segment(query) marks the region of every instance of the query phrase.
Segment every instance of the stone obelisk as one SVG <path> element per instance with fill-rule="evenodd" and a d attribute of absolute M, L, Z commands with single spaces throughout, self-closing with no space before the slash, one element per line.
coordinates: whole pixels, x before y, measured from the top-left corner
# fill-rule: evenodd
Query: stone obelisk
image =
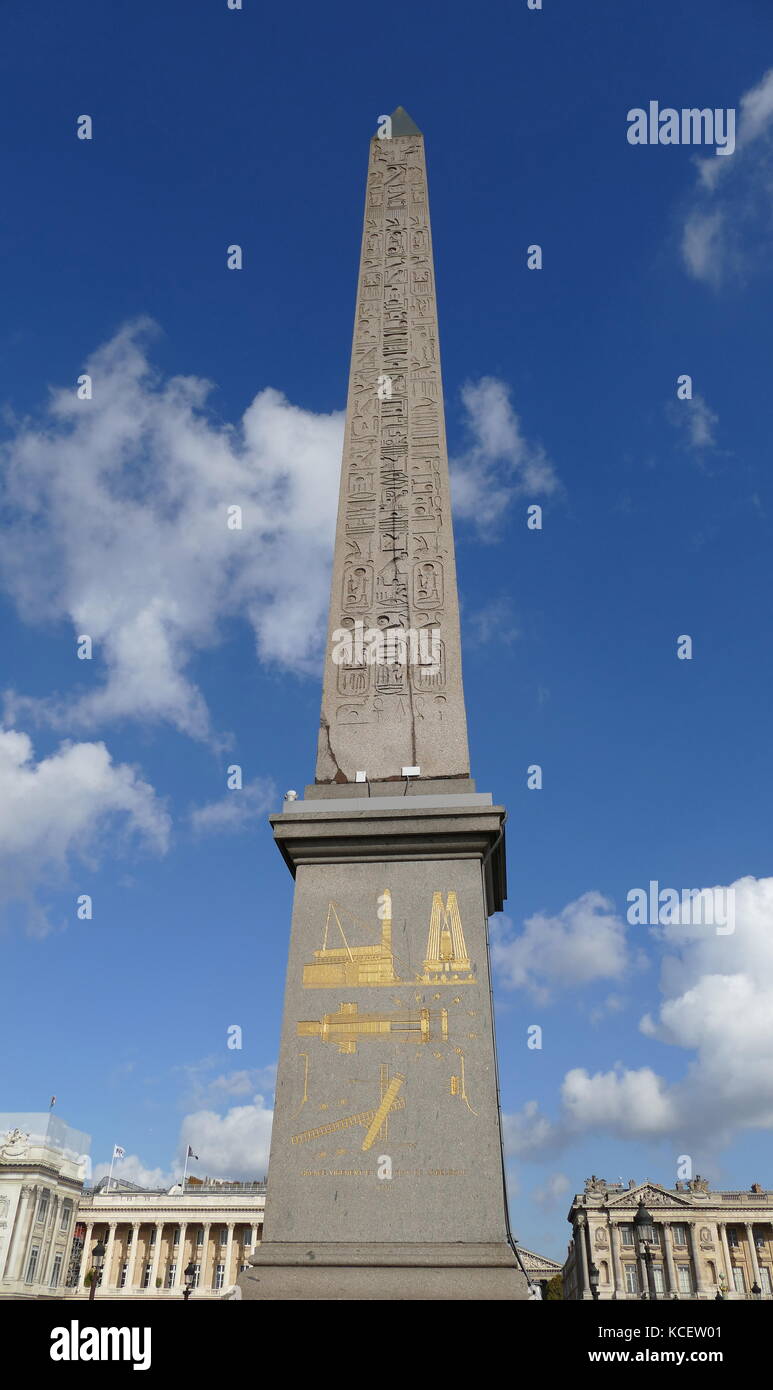
<path fill-rule="evenodd" d="M 263 1240 L 239 1286 L 243 1298 L 350 1300 L 520 1299 L 528 1287 L 510 1237 L 507 1218 L 487 942 L 487 916 L 502 907 L 505 895 L 504 810 L 474 788 L 469 769 L 432 249 L 423 138 L 401 107 L 371 141 L 337 526 L 316 777 L 301 800 L 288 797 L 272 822 L 275 839 L 296 881 Z"/>

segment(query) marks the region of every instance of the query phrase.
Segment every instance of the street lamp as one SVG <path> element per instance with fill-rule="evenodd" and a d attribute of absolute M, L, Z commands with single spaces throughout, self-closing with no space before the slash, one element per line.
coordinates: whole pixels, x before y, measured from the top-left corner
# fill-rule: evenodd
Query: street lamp
<path fill-rule="evenodd" d="M 592 1295 L 595 1302 L 599 1297 L 599 1280 L 600 1276 L 598 1266 L 593 1262 L 590 1267 L 589 1277 Z"/>
<path fill-rule="evenodd" d="M 93 1260 L 91 1281 L 89 1295 L 89 1300 L 95 1299 L 97 1286 L 101 1272 L 106 1251 L 104 1243 L 100 1240 L 93 1248 L 92 1257 Z"/>
<path fill-rule="evenodd" d="M 196 1270 L 194 1264 L 190 1261 L 184 1272 L 186 1282 L 183 1297 L 186 1302 L 190 1298 L 194 1284 Z"/>
<path fill-rule="evenodd" d="M 753 1299 L 757 1300 L 761 1300 L 762 1291 L 756 1280 L 751 1289 L 751 1294 Z"/>
<path fill-rule="evenodd" d="M 647 1273 L 647 1281 L 649 1294 L 643 1293 L 642 1297 L 656 1300 L 657 1296 L 654 1284 L 652 1253 L 649 1247 L 654 1238 L 653 1219 L 641 1198 L 633 1223 L 638 1240 L 638 1253 L 644 1261 Z"/>

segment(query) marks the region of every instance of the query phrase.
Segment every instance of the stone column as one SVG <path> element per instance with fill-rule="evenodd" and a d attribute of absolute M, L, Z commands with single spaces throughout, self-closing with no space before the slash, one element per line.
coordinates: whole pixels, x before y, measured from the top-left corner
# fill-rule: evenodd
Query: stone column
<path fill-rule="evenodd" d="M 670 1294 L 679 1292 L 678 1280 L 673 1253 L 671 1222 L 664 1221 L 662 1224 L 664 1248 L 667 1271 L 667 1292 Z"/>
<path fill-rule="evenodd" d="M 176 1289 L 180 1287 L 183 1281 L 183 1272 L 187 1262 L 185 1256 L 185 1245 L 186 1239 L 187 1223 L 180 1223 L 180 1233 L 175 1275 L 174 1277 L 173 1286 Z"/>
<path fill-rule="evenodd" d="M 731 1256 L 727 1236 L 727 1223 L 723 1221 L 717 1223 L 726 1269 L 727 1289 L 730 1294 L 735 1293 L 735 1288 Z"/>
<path fill-rule="evenodd" d="M 136 1264 L 140 1240 L 140 1231 L 141 1227 L 139 1222 L 134 1221 L 131 1226 L 132 1232 L 132 1238 L 128 1256 L 128 1264 L 126 1284 L 125 1286 L 127 1290 L 133 1289 L 136 1284 Z"/>
<path fill-rule="evenodd" d="M 700 1252 L 699 1244 L 696 1232 L 696 1222 L 691 1220 L 688 1224 L 688 1228 L 690 1247 L 695 1273 L 695 1290 L 699 1295 L 707 1292 L 703 1271 L 703 1265 Z"/>
<path fill-rule="evenodd" d="M 230 1276 L 233 1248 L 234 1226 L 234 1221 L 227 1223 L 227 1241 L 225 1251 L 223 1288 L 229 1287 L 233 1281 Z"/>
<path fill-rule="evenodd" d="M 746 1235 L 751 1255 L 751 1262 L 754 1282 L 761 1288 L 760 1271 L 756 1247 L 754 1239 L 753 1224 L 746 1222 L 745 1227 Z"/>
<path fill-rule="evenodd" d="M 52 1191 L 48 1218 L 46 1225 L 42 1242 L 40 1272 L 39 1282 L 47 1288 L 53 1264 L 56 1233 L 56 1224 L 61 1203 L 61 1199 Z"/>
<path fill-rule="evenodd" d="M 589 1273 L 585 1235 L 585 1219 L 582 1214 L 576 1218 L 574 1230 L 576 1259 L 575 1263 L 580 1277 L 580 1298 L 585 1299 L 591 1296 L 590 1290 Z"/>
<path fill-rule="evenodd" d="M 79 1273 L 79 1283 L 83 1284 L 86 1275 L 91 1267 L 91 1249 L 90 1251 L 92 1233 L 94 1224 L 93 1220 L 87 1223 L 84 1239 L 81 1269 Z"/>
<path fill-rule="evenodd" d="M 17 1278 L 23 1282 L 25 1277 L 29 1254 L 33 1243 L 33 1235 L 38 1202 L 41 1189 L 37 1183 L 31 1188 L 31 1197 L 29 1207 L 29 1216 L 28 1227 L 21 1245 L 21 1255 Z"/>
<path fill-rule="evenodd" d="M 163 1231 L 163 1222 L 156 1222 L 155 1225 L 156 1238 L 151 1262 L 151 1270 L 148 1288 L 155 1291 L 158 1274 Z"/>
<path fill-rule="evenodd" d="M 613 1275 L 615 1292 L 613 1296 L 617 1299 L 623 1297 L 626 1292 L 624 1284 L 620 1248 L 620 1238 L 619 1223 L 614 1222 L 610 1224 L 610 1239 Z"/>
<path fill-rule="evenodd" d="M 201 1268 L 199 1278 L 199 1288 L 203 1290 L 206 1286 L 209 1240 L 211 1225 L 210 1221 L 203 1224 L 203 1236 L 202 1243 Z"/>
<path fill-rule="evenodd" d="M 20 1248 L 23 1252 L 26 1245 L 26 1236 L 31 1224 L 30 1213 L 33 1209 L 34 1195 L 34 1188 L 22 1186 L 14 1222 L 14 1228 L 7 1257 L 4 1278 L 11 1280 L 22 1278 L 23 1270 L 14 1267 L 17 1263 Z"/>
<path fill-rule="evenodd" d="M 112 1266 L 114 1254 L 115 1240 L 117 1229 L 117 1222 L 113 1221 L 108 1221 L 108 1238 L 106 1244 L 106 1251 L 103 1266 L 103 1275 L 101 1287 L 105 1290 L 114 1286 L 114 1282 L 112 1276 Z"/>

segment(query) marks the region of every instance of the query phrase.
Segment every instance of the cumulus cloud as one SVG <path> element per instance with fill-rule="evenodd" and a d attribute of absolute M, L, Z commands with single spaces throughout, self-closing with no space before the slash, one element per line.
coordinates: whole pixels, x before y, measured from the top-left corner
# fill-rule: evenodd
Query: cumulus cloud
<path fill-rule="evenodd" d="M 115 764 L 103 743 L 63 743 L 56 752 L 36 762 L 30 736 L 18 730 L 0 730 L 0 901 L 21 903 L 26 910 L 31 931 L 43 935 L 50 927 L 44 910 L 34 901 L 34 890 L 59 876 L 72 858 L 93 865 L 98 862 L 106 835 L 118 829 L 126 838 L 136 837 L 144 846 L 156 852 L 166 851 L 171 821 L 151 786 L 128 764 Z M 116 846 L 111 839 L 111 854 Z"/>
<path fill-rule="evenodd" d="M 577 988 L 599 979 L 620 979 L 631 964 L 626 939 L 626 924 L 615 912 L 613 903 L 598 892 L 590 891 L 570 903 L 555 917 L 539 912 L 525 921 L 523 931 L 514 936 L 511 920 L 505 916 L 493 923 L 491 952 L 493 965 L 502 983 L 508 988 L 528 988 L 540 1000 L 547 999 L 553 989 Z"/>
<path fill-rule="evenodd" d="M 558 480 L 552 463 L 541 445 L 529 443 L 523 436 L 520 419 L 513 409 L 508 388 L 500 379 L 485 377 L 476 382 L 468 382 L 461 392 L 470 443 L 466 451 L 451 462 L 451 477 L 455 517 L 474 521 L 484 539 L 495 538 L 511 501 L 518 495 L 527 495 L 530 499 L 554 493 L 558 487 Z"/>
<path fill-rule="evenodd" d="M 268 1165 L 273 1112 L 266 1104 L 263 1094 L 253 1096 L 251 1103 L 230 1108 L 223 1116 L 211 1109 L 202 1109 L 187 1115 L 181 1128 L 182 1153 L 189 1143 L 200 1160 L 196 1171 L 213 1176 L 248 1181 L 261 1179 L 265 1176 Z"/>
<path fill-rule="evenodd" d="M 629 1068 L 619 1061 L 610 1069 L 591 1073 L 583 1067 L 572 1068 L 563 1078 L 557 1119 L 551 1120 L 532 1100 L 516 1114 L 505 1117 L 505 1137 L 510 1153 L 526 1158 L 545 1157 L 587 1133 L 638 1141 L 668 1139 L 681 1152 L 714 1151 L 731 1142 L 738 1129 L 773 1129 L 773 878 L 758 880 L 748 875 L 720 891 L 734 894 L 734 931 L 727 932 L 724 917 L 718 928 L 688 921 L 684 911 L 653 933 L 664 949 L 660 983 L 663 999 L 655 1015 L 644 1014 L 640 1031 L 656 1041 L 682 1049 L 690 1058 L 681 1078 L 669 1082 L 650 1067 Z"/>
<path fill-rule="evenodd" d="M 113 1165 L 112 1174 L 114 1181 L 124 1180 L 145 1188 L 156 1189 L 168 1189 L 175 1180 L 179 1180 L 180 1174 L 175 1175 L 172 1169 L 164 1169 L 160 1167 L 148 1168 L 137 1154 L 127 1154 L 123 1160 L 116 1159 Z M 103 1177 L 107 1177 L 110 1172 L 110 1160 L 94 1165 L 92 1175 L 92 1181 L 94 1185 Z"/>
<path fill-rule="evenodd" d="M 269 779 L 256 779 L 240 788 L 227 791 L 221 799 L 193 810 L 190 817 L 193 828 L 197 833 L 234 833 L 246 828 L 253 821 L 260 818 L 275 804 L 276 794 L 274 783 Z"/>
<path fill-rule="evenodd" d="M 192 658 L 223 641 L 229 621 L 243 619 L 251 625 L 260 659 L 291 671 L 316 670 L 326 622 L 328 580 L 343 432 L 343 414 L 317 415 L 292 404 L 276 389 L 261 390 L 236 425 L 222 424 L 208 411 L 209 383 L 190 376 L 163 380 L 148 361 L 147 340 L 154 326 L 143 320 L 125 327 L 85 364 L 93 383 L 93 399 L 80 401 L 72 388 L 52 391 L 46 418 L 20 423 L 5 448 L 4 505 L 11 522 L 0 558 L 0 576 L 26 622 L 61 620 L 93 641 L 94 661 L 79 663 L 80 691 L 44 701 L 13 699 L 8 707 L 16 714 L 31 709 L 58 725 L 84 728 L 121 717 L 164 721 L 199 740 L 211 737 L 209 712 L 190 671 Z M 232 507 L 241 507 L 241 529 L 228 524 L 239 517 Z"/>
<path fill-rule="evenodd" d="M 740 98 L 736 148 L 733 155 L 725 158 L 709 157 L 698 161 L 698 177 L 683 218 L 681 249 L 686 270 L 696 279 L 717 286 L 732 276 L 746 276 L 756 265 L 769 263 L 771 216 L 773 209 L 773 67 Z"/>

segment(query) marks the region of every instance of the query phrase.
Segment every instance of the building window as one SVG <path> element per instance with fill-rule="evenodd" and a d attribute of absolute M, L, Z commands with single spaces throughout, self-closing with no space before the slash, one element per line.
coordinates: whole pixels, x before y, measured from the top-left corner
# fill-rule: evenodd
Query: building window
<path fill-rule="evenodd" d="M 178 1246 L 180 1241 L 180 1227 L 178 1226 L 174 1228 L 173 1243 L 174 1246 Z"/>
<path fill-rule="evenodd" d="M 150 1232 L 149 1244 L 152 1246 L 156 1244 L 157 1232 L 156 1228 L 154 1226 Z"/>
<path fill-rule="evenodd" d="M 755 1245 L 758 1249 L 763 1248 L 766 1242 L 764 1236 L 760 1233 L 755 1233 L 754 1239 Z"/>
<path fill-rule="evenodd" d="M 121 1267 L 119 1278 L 119 1288 L 125 1288 L 128 1275 L 128 1261 L 124 1261 Z"/>
<path fill-rule="evenodd" d="M 30 1251 L 25 1280 L 25 1282 L 30 1284 L 34 1282 L 36 1273 L 39 1254 L 39 1246 L 33 1246 Z"/>
<path fill-rule="evenodd" d="M 202 1247 L 204 1243 L 204 1231 L 203 1227 L 199 1227 L 197 1231 L 196 1243 L 198 1247 Z"/>
<path fill-rule="evenodd" d="M 738 1238 L 738 1233 L 736 1227 L 729 1226 L 727 1229 L 727 1237 L 730 1248 L 738 1248 L 739 1243 Z"/>
<path fill-rule="evenodd" d="M 142 1286 L 144 1289 L 149 1287 L 152 1265 L 150 1261 L 147 1261 L 144 1268 Z"/>
<path fill-rule="evenodd" d="M 770 1269 L 765 1266 L 760 1266 L 760 1284 L 763 1295 L 770 1296 L 772 1291 L 771 1284 L 771 1276 Z"/>
<path fill-rule="evenodd" d="M 248 1248 L 253 1245 L 253 1230 L 252 1226 L 247 1226 L 244 1228 L 243 1241 L 244 1246 Z"/>
<path fill-rule="evenodd" d="M 637 1294 L 639 1290 L 638 1274 L 635 1265 L 627 1263 L 624 1267 L 625 1291 L 628 1293 Z"/>
<path fill-rule="evenodd" d="M 223 1246 L 227 1244 L 228 1236 L 228 1232 L 227 1227 L 222 1227 L 220 1233 L 220 1245 Z"/>
<path fill-rule="evenodd" d="M 634 1238 L 633 1225 L 621 1225 L 621 1236 L 623 1246 L 633 1247 L 634 1243 Z"/>
<path fill-rule="evenodd" d="M 678 1246 L 687 1246 L 687 1227 L 683 1224 L 674 1224 L 672 1227 L 672 1233 L 673 1243 Z"/>
<path fill-rule="evenodd" d="M 662 1266 L 656 1264 L 653 1267 L 653 1280 L 656 1293 L 661 1294 L 665 1291 L 664 1275 Z"/>
<path fill-rule="evenodd" d="M 678 1287 L 680 1292 L 685 1293 L 692 1293 L 692 1284 L 689 1265 L 680 1265 L 677 1267 L 678 1279 Z"/>
<path fill-rule="evenodd" d="M 217 1290 L 221 1289 L 223 1286 L 225 1268 L 224 1264 L 218 1264 L 216 1267 L 214 1280 L 213 1284 L 213 1288 Z"/>
<path fill-rule="evenodd" d="M 194 1274 L 192 1282 L 192 1288 L 198 1288 L 200 1279 L 201 1267 L 200 1263 L 196 1263 L 194 1266 Z"/>
<path fill-rule="evenodd" d="M 744 1269 L 740 1266 L 733 1266 L 733 1273 L 734 1285 L 736 1293 L 744 1294 L 746 1290 L 744 1274 Z"/>
<path fill-rule="evenodd" d="M 169 1264 L 167 1272 L 167 1281 L 166 1286 L 169 1288 L 173 1287 L 176 1274 L 177 1264 L 173 1262 Z"/>
<path fill-rule="evenodd" d="M 63 1255 L 58 1253 L 55 1258 L 50 1281 L 50 1287 L 55 1288 L 58 1286 L 60 1279 Z"/>
<path fill-rule="evenodd" d="M 36 1224 L 45 1220 L 48 1210 L 50 1194 L 48 1190 L 44 1190 L 40 1197 L 36 1217 Z"/>
<path fill-rule="evenodd" d="M 63 1209 L 60 1224 L 60 1230 L 65 1231 L 68 1229 L 72 1213 L 72 1207 L 71 1203 L 67 1202 L 63 1205 Z"/>

